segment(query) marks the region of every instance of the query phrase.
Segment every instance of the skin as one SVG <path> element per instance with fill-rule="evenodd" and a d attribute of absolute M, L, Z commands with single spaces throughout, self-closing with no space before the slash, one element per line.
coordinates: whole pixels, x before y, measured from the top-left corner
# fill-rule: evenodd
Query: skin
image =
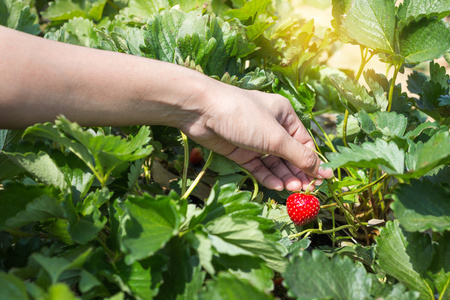
<path fill-rule="evenodd" d="M 236 162 L 251 172 L 260 183 L 271 189 L 297 191 L 305 188 L 313 179 L 317 178 L 316 184 L 333 176 L 332 170 L 320 168 L 321 161 L 312 150 L 314 144 L 306 129 L 296 115 L 287 99 L 279 95 L 245 90 L 222 83 L 196 71 L 177 65 L 130 55 L 76 46 L 43 39 L 0 26 L 0 96 L 0 128 L 17 129 L 44 122 L 53 122 L 59 114 L 84 126 L 164 125 L 178 128 L 201 145 Z"/>

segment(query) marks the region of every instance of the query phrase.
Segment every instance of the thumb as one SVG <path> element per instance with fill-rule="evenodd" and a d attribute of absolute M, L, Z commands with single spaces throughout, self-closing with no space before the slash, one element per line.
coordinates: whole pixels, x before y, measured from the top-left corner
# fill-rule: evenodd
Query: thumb
<path fill-rule="evenodd" d="M 285 131 L 283 129 L 283 134 L 281 147 L 277 147 L 279 152 L 273 154 L 281 157 L 290 162 L 301 170 L 308 175 L 315 178 L 321 178 L 325 179 L 333 177 L 333 170 L 329 168 L 321 168 L 321 164 L 323 164 L 323 162 L 313 150 L 310 145 L 306 146 L 291 136 Z"/>

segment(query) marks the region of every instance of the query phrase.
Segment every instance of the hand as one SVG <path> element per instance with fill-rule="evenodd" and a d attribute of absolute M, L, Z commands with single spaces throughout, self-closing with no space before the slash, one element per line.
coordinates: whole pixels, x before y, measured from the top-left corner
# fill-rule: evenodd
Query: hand
<path fill-rule="evenodd" d="M 201 93 L 205 104 L 202 116 L 191 123 L 184 124 L 181 128 L 188 136 L 205 147 L 234 161 L 252 173 L 258 181 L 268 188 L 278 190 L 285 188 L 291 191 L 297 191 L 306 188 L 314 178 L 318 178 L 314 184 L 320 184 L 323 178 L 329 178 L 334 175 L 331 169 L 324 170 L 320 168 L 321 161 L 311 149 L 315 148 L 314 142 L 295 113 L 289 101 L 280 95 L 245 90 L 212 81 L 205 86 L 209 87 Z M 315 189 L 313 184 L 310 189 Z"/>

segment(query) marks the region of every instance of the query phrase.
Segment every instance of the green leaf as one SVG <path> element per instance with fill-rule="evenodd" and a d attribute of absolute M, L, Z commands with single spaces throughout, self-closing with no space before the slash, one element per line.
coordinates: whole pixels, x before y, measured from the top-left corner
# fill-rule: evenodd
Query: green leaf
<path fill-rule="evenodd" d="M 384 75 L 376 74 L 373 70 L 369 70 L 364 73 L 364 77 L 367 84 L 371 90 L 371 93 L 382 111 L 384 111 L 387 109 L 389 102 L 387 98 L 387 94 L 389 90 L 389 83 L 387 79 Z"/>
<path fill-rule="evenodd" d="M 72 151 L 75 154 L 92 170 L 96 169 L 94 166 L 95 164 L 91 155 L 88 150 L 84 146 L 69 138 L 54 125 L 51 123 L 47 123 L 43 124 L 37 124 L 33 126 L 28 127 L 23 135 L 31 134 L 52 140 L 58 143 Z"/>
<path fill-rule="evenodd" d="M 132 137 L 128 140 L 125 140 L 118 136 L 107 135 L 103 135 L 100 133 L 96 133 L 91 130 L 85 130 L 77 124 L 73 123 L 62 117 L 60 117 L 55 123 L 58 127 L 66 132 L 87 149 L 94 158 L 99 168 L 103 168 L 106 174 L 110 172 L 116 167 L 124 162 L 133 161 L 147 156 L 151 153 L 152 149 L 148 148 L 143 148 L 150 140 L 150 129 L 146 126 L 142 126 L 136 136 Z"/>
<path fill-rule="evenodd" d="M 272 17 L 267 18 L 261 17 L 263 18 L 258 18 L 258 20 L 253 24 L 246 27 L 246 33 L 250 42 L 254 42 L 259 37 L 264 34 L 264 32 L 274 24 L 277 22 L 275 21 L 274 21 Z"/>
<path fill-rule="evenodd" d="M 414 20 L 418 20 L 424 17 L 428 18 L 437 17 L 437 19 L 441 19 L 445 17 L 450 14 L 450 0 L 406 0 L 399 6 L 398 15 L 401 23 L 400 29 L 403 28 L 403 24 L 407 24 Z"/>
<path fill-rule="evenodd" d="M 225 185 L 220 187 L 216 184 L 211 191 L 210 195 L 206 201 L 206 205 L 202 213 L 195 219 L 195 223 L 192 223 L 191 226 L 199 222 L 206 224 L 211 221 L 213 221 L 222 216 L 227 216 L 249 218 L 256 216 L 260 213 L 262 208 L 259 204 L 250 201 L 251 197 L 251 193 L 247 191 L 237 191 L 236 186 L 232 184 Z"/>
<path fill-rule="evenodd" d="M 254 21 L 258 15 L 265 12 L 267 8 L 268 5 L 271 4 L 271 0 L 250 0 L 245 3 L 243 7 L 236 9 L 234 9 L 227 11 L 226 16 L 231 18 L 235 18 L 240 20 L 243 21 L 250 19 Z"/>
<path fill-rule="evenodd" d="M 136 261 L 129 266 L 123 263 L 123 261 L 117 264 L 117 270 L 120 276 L 123 281 L 129 288 L 132 295 L 138 299 L 151 299 L 156 296 L 158 289 L 152 289 L 152 281 L 151 266 L 146 261 L 140 262 Z"/>
<path fill-rule="evenodd" d="M 338 300 L 355 299 L 366 299 L 370 298 L 370 293 L 373 283 L 372 278 L 361 264 L 355 264 L 347 257 L 343 257 L 337 256 L 331 260 L 322 252 L 314 249 L 311 254 L 306 251 L 302 251 L 287 268 L 284 274 L 285 282 L 290 295 L 299 299 L 334 299 Z"/>
<path fill-rule="evenodd" d="M 346 132 L 347 134 L 347 141 L 353 141 L 356 136 L 361 130 L 360 126 L 359 125 L 358 119 L 352 115 L 349 115 L 347 122 Z M 339 138 L 343 138 L 344 116 L 338 114 L 337 118 L 336 129 L 336 133 Z"/>
<path fill-rule="evenodd" d="M 273 276 L 274 278 L 274 272 L 264 264 L 265 263 L 261 261 L 260 268 L 254 268 L 248 269 L 244 267 L 239 269 L 229 268 L 228 271 L 242 281 L 250 283 L 251 285 L 259 290 L 268 294 L 274 289 Z"/>
<path fill-rule="evenodd" d="M 177 213 L 175 206 L 169 197 L 161 197 L 156 199 L 145 193 L 142 197 L 138 197 L 130 196 L 120 205 L 126 214 L 122 216 L 122 225 L 121 248 L 126 254 L 125 260 L 127 264 L 131 264 L 137 260 L 141 260 L 150 256 L 165 245 L 177 232 L 179 226 L 180 218 Z"/>
<path fill-rule="evenodd" d="M 268 68 L 267 70 L 263 69 L 256 68 L 256 70 L 251 72 L 246 73 L 245 76 L 238 81 L 237 86 L 241 88 L 253 90 L 262 90 L 272 85 L 273 81 L 274 81 L 275 77 L 272 72 Z"/>
<path fill-rule="evenodd" d="M 412 290 L 419 291 L 424 299 L 434 299 L 434 295 L 433 288 L 428 281 L 425 280 L 423 273 L 431 263 L 431 256 L 432 252 L 431 245 L 431 241 L 429 237 L 425 235 L 417 233 L 413 234 L 405 235 L 400 228 L 398 221 L 391 221 L 386 224 L 386 227 L 381 229 L 380 235 L 376 240 L 377 244 L 375 248 L 377 260 L 377 263 L 384 272 L 394 277 L 404 284 Z"/>
<path fill-rule="evenodd" d="M 393 195 L 395 202 L 391 205 L 396 217 L 405 229 L 409 231 L 424 231 L 430 229 L 440 232 L 450 230 L 450 202 L 447 200 L 450 199 L 450 190 L 442 185 L 433 183 L 427 180 L 421 181 L 412 179 L 410 184 L 401 184 Z"/>
<path fill-rule="evenodd" d="M 237 58 L 243 57 L 249 54 L 254 50 L 256 46 L 248 41 L 243 25 L 237 20 L 232 20 L 225 22 L 219 18 L 213 16 L 205 15 L 195 11 L 187 13 L 175 10 L 161 12 L 152 16 L 147 25 L 147 29 L 144 33 L 145 41 L 145 46 L 141 48 L 145 56 L 152 58 L 174 63 L 184 64 L 188 58 L 194 61 L 196 65 L 200 65 L 205 74 L 212 76 L 214 75 L 220 78 L 227 72 L 231 75 L 235 75 L 239 73 Z"/>
<path fill-rule="evenodd" d="M 158 294 L 158 299 L 173 299 L 187 297 L 191 294 L 196 294 L 198 285 L 202 285 L 205 273 L 201 271 L 201 266 L 196 255 L 191 252 L 189 245 L 184 238 L 175 237 L 170 240 L 161 252 L 160 260 L 164 260 L 167 262 L 159 268 L 164 268 L 163 277 L 163 283 Z"/>
<path fill-rule="evenodd" d="M 49 6 L 45 12 L 42 12 L 42 15 L 46 18 L 52 21 L 58 21 L 69 20 L 78 17 L 87 18 L 99 21 L 102 16 L 104 7 L 107 1 L 108 0 L 98 0 L 94 1 L 86 0 L 55 0 L 54 2 L 50 2 Z"/>
<path fill-rule="evenodd" d="M 138 160 L 136 160 L 130 167 L 130 171 L 127 176 L 128 182 L 127 181 L 128 189 L 131 190 L 135 187 L 135 186 L 137 183 L 139 178 L 142 173 L 143 169 L 142 168 L 144 160 L 142 159 Z"/>
<path fill-rule="evenodd" d="M 45 38 L 49 39 L 82 46 L 94 48 L 100 46 L 100 39 L 94 29 L 94 24 L 91 20 L 80 17 L 75 17 L 66 23 L 56 32 L 50 32 L 46 33 Z"/>
<path fill-rule="evenodd" d="M 372 114 L 368 114 L 364 111 L 360 111 L 358 114 L 359 119 L 361 124 L 361 128 L 370 136 L 374 139 L 383 137 L 388 140 L 395 137 L 403 137 L 405 133 L 407 126 L 407 119 L 404 115 L 393 112 L 377 112 Z"/>
<path fill-rule="evenodd" d="M 349 144 L 349 148 L 345 147 L 338 147 L 339 153 L 330 153 L 326 156 L 330 159 L 329 163 L 324 164 L 324 166 L 332 168 L 343 167 L 347 166 L 354 167 L 381 169 L 389 174 L 403 174 L 404 168 L 405 153 L 393 142 L 387 142 L 378 138 L 374 143 L 368 142 L 364 143 L 360 146 L 353 144 Z"/>
<path fill-rule="evenodd" d="M 446 95 L 444 96 L 440 96 L 442 97 L 438 98 L 439 104 L 439 106 L 445 106 L 450 107 L 450 95 Z"/>
<path fill-rule="evenodd" d="M 260 291 L 251 285 L 232 275 L 225 273 L 220 273 L 218 277 L 213 280 L 207 281 L 206 291 L 202 292 L 200 295 L 200 299 L 234 300 L 249 299 L 259 299 L 264 300 L 269 299 L 273 299 L 273 297 L 268 295 L 265 293 Z"/>
<path fill-rule="evenodd" d="M 63 283 L 56 283 L 49 287 L 48 293 L 44 299 L 47 300 L 58 300 L 62 299 L 67 300 L 78 300 L 79 298 L 74 295 L 71 290 L 69 286 Z"/>
<path fill-rule="evenodd" d="M 264 207 L 263 211 L 261 214 L 261 216 L 274 222 L 274 228 L 280 231 L 280 232 L 283 237 L 287 237 L 288 235 L 297 233 L 295 226 L 287 213 L 285 205 L 272 205 L 268 202 Z"/>
<path fill-rule="evenodd" d="M 200 263 L 205 270 L 210 274 L 215 274 L 215 269 L 213 265 L 212 266 L 213 252 L 211 242 L 204 231 L 197 228 L 197 230 L 190 232 L 192 233 L 187 234 L 186 238 L 192 247 L 197 251 Z M 200 225 L 199 228 L 203 228 Z"/>
<path fill-rule="evenodd" d="M 68 186 L 64 175 L 55 163 L 47 153 L 41 151 L 37 154 L 33 153 L 27 153 L 23 154 L 19 153 L 7 153 L 8 157 L 18 165 L 20 166 L 44 183 L 56 186 L 62 190 L 65 190 Z"/>
<path fill-rule="evenodd" d="M 29 186 L 15 182 L 3 182 L 3 190 L 0 190 L 0 230 L 9 227 L 8 222 L 15 226 L 15 222 L 22 224 L 26 221 L 35 221 L 44 220 L 50 216 L 61 216 L 61 211 L 59 207 L 56 203 L 57 192 L 54 188 L 43 186 Z M 18 219 L 14 220 L 17 215 Z"/>
<path fill-rule="evenodd" d="M 193 268 L 193 270 L 192 275 L 189 281 L 187 281 L 184 289 L 183 294 L 178 294 L 176 298 L 176 300 L 195 300 L 199 299 L 198 296 L 200 291 L 201 291 L 204 284 L 206 273 L 202 271 L 201 266 L 197 266 Z"/>
<path fill-rule="evenodd" d="M 415 291 L 407 290 L 407 289 L 403 284 L 399 283 L 398 283 L 394 285 L 388 284 L 380 285 L 380 289 L 376 289 L 374 293 L 375 294 L 377 298 L 375 299 L 392 300 L 412 300 L 419 299 L 420 295 L 420 293 Z"/>
<path fill-rule="evenodd" d="M 314 93 L 310 87 L 306 84 L 302 84 L 303 95 L 307 96 L 304 99 L 300 97 L 299 91 L 295 88 L 292 88 L 293 84 L 283 84 L 276 78 L 272 87 L 273 91 L 274 92 L 283 96 L 289 100 L 294 110 L 301 121 L 306 128 L 310 128 L 311 127 L 309 118 L 307 112 L 308 107 L 311 108 L 315 103 L 315 97 Z"/>
<path fill-rule="evenodd" d="M 413 140 L 417 137 L 419 136 L 426 130 L 432 129 L 437 130 L 439 129 L 439 125 L 436 123 L 432 123 L 428 121 L 426 122 L 421 124 L 414 129 L 410 131 L 405 134 L 405 137 L 411 140 Z"/>
<path fill-rule="evenodd" d="M 338 22 L 340 25 L 339 29 L 351 39 L 364 46 L 391 54 L 395 54 L 395 45 L 394 47 L 396 18 L 395 17 L 395 1 L 391 0 L 344 0 L 339 3 L 333 14 L 334 18 L 339 17 Z"/>
<path fill-rule="evenodd" d="M 433 245 L 434 249 L 434 254 L 432 263 L 430 267 L 431 274 L 429 273 L 433 280 L 435 284 L 437 290 L 441 297 L 441 299 L 445 299 L 450 293 L 450 285 L 449 287 L 450 279 L 450 231 L 446 231 L 441 235 L 439 239 L 439 243 Z"/>
<path fill-rule="evenodd" d="M 20 0 L 0 0 L 0 25 L 35 35 L 38 35 L 40 32 L 39 25 L 36 21 L 38 20 L 35 15 L 31 14 L 30 7 L 26 4 L 27 2 Z"/>
<path fill-rule="evenodd" d="M 102 27 L 102 30 L 94 29 L 98 34 L 104 41 L 104 43 L 101 43 L 99 47 L 106 50 L 115 51 L 119 51 L 139 56 L 142 56 L 142 50 L 139 48 L 145 44 L 144 39 L 144 31 L 138 28 L 132 27 L 121 28 L 116 26 L 113 31 L 109 32 L 107 29 Z"/>
<path fill-rule="evenodd" d="M 425 18 L 417 22 L 412 22 L 403 29 L 399 38 L 399 43 L 400 53 L 405 59 L 407 63 L 418 63 L 438 58 L 450 49 L 450 28 L 443 21 L 434 19 L 427 19 Z"/>
<path fill-rule="evenodd" d="M 369 113 L 375 112 L 380 110 L 384 110 L 386 109 L 384 101 L 378 104 L 375 99 L 371 96 L 370 96 L 365 88 L 349 78 L 344 78 L 339 76 L 331 75 L 330 78 L 333 85 L 337 90 L 341 96 L 345 99 L 354 107 L 358 110 L 364 110 Z"/>
<path fill-rule="evenodd" d="M 18 212 L 15 216 L 11 216 L 6 220 L 5 224 L 9 227 L 13 228 L 22 226 L 35 221 L 44 221 L 50 218 L 59 218 L 63 219 L 65 217 L 65 213 L 60 202 L 54 198 L 47 195 L 42 195 L 28 203 L 23 211 Z"/>
<path fill-rule="evenodd" d="M 442 85 L 438 82 L 430 81 L 424 83 L 422 90 L 422 94 L 418 103 L 419 108 L 420 108 L 427 111 L 431 111 L 433 112 L 438 109 L 439 105 L 439 103 L 438 99 L 446 92 L 445 88 L 441 86 Z"/>
<path fill-rule="evenodd" d="M 401 177 L 408 178 L 418 178 L 424 175 L 431 170 L 441 165 L 448 164 L 450 160 L 450 137 L 448 131 L 441 131 L 441 132 L 434 134 L 427 142 L 423 143 L 420 141 L 416 144 L 411 143 L 409 151 L 406 156 L 406 167 L 408 171 Z"/>
<path fill-rule="evenodd" d="M 108 191 L 107 187 L 103 189 L 99 189 L 87 196 L 83 201 L 83 203 L 78 203 L 77 210 L 81 213 L 81 217 L 74 220 L 69 220 L 69 232 L 73 241 L 81 244 L 85 244 L 97 237 L 98 233 L 103 229 L 107 221 L 100 211 L 100 207 L 109 200 L 112 194 Z"/>
<path fill-rule="evenodd" d="M 137 18 L 142 20 L 139 21 L 143 23 L 148 19 L 154 14 L 159 12 L 164 9 L 169 9 L 170 7 L 169 1 L 165 0 L 155 0 L 151 1 L 143 0 L 129 0 L 128 7 L 124 9 L 121 13 L 133 19 Z"/>
<path fill-rule="evenodd" d="M 55 257 L 48 257 L 43 255 L 39 253 L 35 253 L 30 256 L 30 259 L 37 263 L 41 269 L 45 271 L 50 278 L 52 283 L 55 284 L 59 279 L 64 272 L 70 269 L 82 267 L 85 262 L 91 254 L 92 249 L 90 248 L 82 252 L 74 254 L 77 256 L 72 259 L 61 257 L 53 256 Z"/>
<path fill-rule="evenodd" d="M 281 254 L 281 250 L 272 242 L 265 238 L 264 234 L 258 228 L 258 222 L 239 218 L 233 218 L 227 215 L 210 221 L 205 227 L 208 232 L 208 236 L 213 246 L 217 252 L 233 256 L 243 255 L 254 256 L 264 259 L 269 267 L 275 270 L 280 271 L 284 270 L 286 262 Z"/>
<path fill-rule="evenodd" d="M 81 292 L 85 293 L 91 290 L 96 287 L 101 285 L 101 282 L 93 275 L 89 272 L 83 269 L 80 274 L 80 277 L 79 288 L 81 291 Z"/>
<path fill-rule="evenodd" d="M 27 292 L 26 287 L 23 281 L 17 277 L 13 275 L 2 272 L 0 274 L 0 298 L 4 299 L 25 300 L 29 299 Z"/>
<path fill-rule="evenodd" d="M 424 73 L 413 70 L 413 73 L 409 74 L 408 76 L 407 83 L 407 87 L 410 92 L 418 95 L 422 94 L 423 90 L 423 86 L 425 82 L 429 80 L 429 77 L 425 74 Z"/>
<path fill-rule="evenodd" d="M 448 91 L 447 89 L 450 88 L 450 74 L 447 74 L 447 71 L 445 67 L 431 61 L 429 66 L 430 72 L 430 80 L 434 82 L 439 83 L 444 89 Z"/>
<path fill-rule="evenodd" d="M 20 131 L 16 130 L 14 130 L 0 129 L 0 151 L 3 151 L 6 146 L 17 136 Z"/>
<path fill-rule="evenodd" d="M 108 135 L 103 135 L 102 130 L 96 133 L 91 129 L 86 131 L 76 123 L 72 123 L 63 117 L 59 117 L 54 126 L 50 123 L 42 124 L 37 124 L 26 129 L 25 134 L 32 134 L 53 140 L 68 148 L 80 158 L 96 175 L 101 182 L 106 182 L 107 176 L 117 167 L 127 162 L 133 161 L 148 156 L 152 151 L 151 145 L 144 148 L 150 140 L 150 131 L 148 126 L 142 126 L 136 136 L 131 136 L 127 141 L 118 136 Z M 67 137 L 67 133 L 71 138 Z"/>

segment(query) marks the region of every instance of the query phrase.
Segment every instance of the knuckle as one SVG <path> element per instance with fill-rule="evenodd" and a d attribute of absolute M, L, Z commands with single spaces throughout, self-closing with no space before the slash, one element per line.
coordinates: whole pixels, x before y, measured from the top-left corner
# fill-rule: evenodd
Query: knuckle
<path fill-rule="evenodd" d="M 268 166 L 269 169 L 275 170 L 279 168 L 281 166 L 282 162 L 280 159 L 273 159 L 273 160 L 269 162 L 267 166 Z"/>
<path fill-rule="evenodd" d="M 315 167 L 318 161 L 318 157 L 317 156 L 311 149 L 308 148 L 307 147 L 303 153 L 302 160 L 302 164 L 304 168 L 311 170 Z"/>
<path fill-rule="evenodd" d="M 250 172 L 255 173 L 259 173 L 264 170 L 264 165 L 262 164 L 258 164 L 253 168 L 251 169 L 253 170 L 249 170 Z"/>

